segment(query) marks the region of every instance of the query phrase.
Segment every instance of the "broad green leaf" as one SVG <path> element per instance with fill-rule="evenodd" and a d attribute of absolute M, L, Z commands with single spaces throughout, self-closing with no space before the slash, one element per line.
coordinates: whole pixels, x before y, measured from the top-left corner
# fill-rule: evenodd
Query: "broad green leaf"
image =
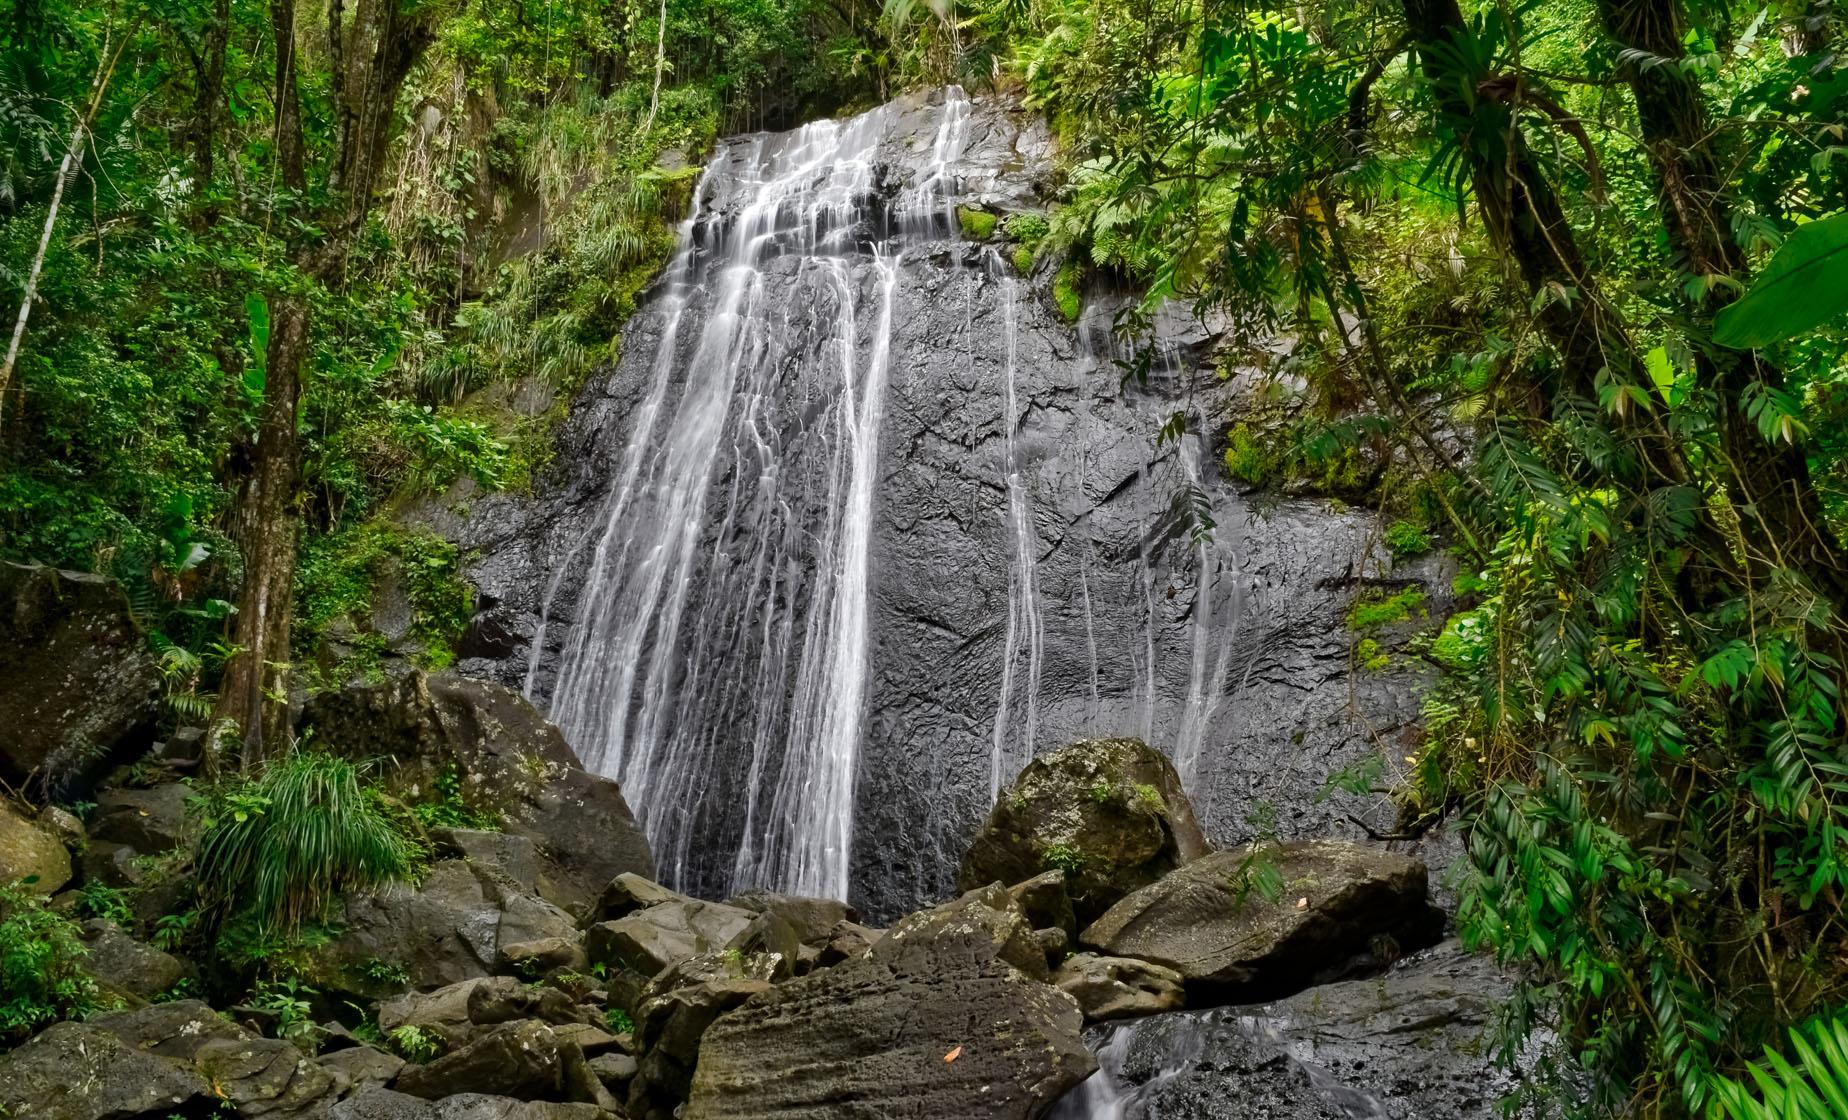
<path fill-rule="evenodd" d="M 1741 299 L 1722 310 L 1715 320 L 1714 340 L 1721 345 L 1743 349 L 1771 345 L 1809 331 L 1848 311 L 1848 212 L 1803 225 L 1791 233 Z"/>

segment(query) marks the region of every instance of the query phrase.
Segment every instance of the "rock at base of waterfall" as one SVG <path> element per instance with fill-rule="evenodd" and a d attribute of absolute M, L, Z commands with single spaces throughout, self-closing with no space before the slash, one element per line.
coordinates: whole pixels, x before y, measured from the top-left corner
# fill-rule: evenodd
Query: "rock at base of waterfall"
<path fill-rule="evenodd" d="M 1019 883 L 1054 869 L 1065 873 L 1068 892 L 1080 922 L 1098 917 L 1122 896 L 1207 853 L 1209 848 L 1173 765 L 1161 753 L 1137 739 L 1081 740 L 1032 761 L 1002 794 L 964 857 L 958 883 L 966 890 L 989 882 Z"/>
<path fill-rule="evenodd" d="M 869 957 L 907 973 L 926 972 L 952 962 L 974 964 L 1002 960 L 1034 980 L 1045 980 L 1049 974 L 1046 951 L 1025 912 L 1007 890 L 997 884 L 967 892 L 957 899 L 907 917 L 895 924 L 870 950 Z"/>
<path fill-rule="evenodd" d="M 688 896 L 664 887 L 641 875 L 633 873 L 623 873 L 615 877 L 605 886 L 586 912 L 583 924 L 587 927 L 598 923 L 617 920 L 637 911 L 662 903 L 691 901 Z"/>
<path fill-rule="evenodd" d="M 1090 1120 L 1094 1116 L 1158 1116 L 1166 1120 L 1478 1120 L 1499 1115 L 1498 1102 L 1557 1064 L 1545 1062 L 1554 1044 L 1537 1038 L 1506 1067 L 1497 1060 L 1496 1027 L 1513 985 L 1493 960 L 1449 942 L 1402 959 L 1378 977 L 1328 984 L 1272 1004 L 1172 1013 L 1087 1032 L 1097 1046 L 1103 1069 L 1052 1112 L 1052 1120 Z M 1579 1088 L 1549 1082 L 1534 1104 L 1514 1114 L 1523 1118 L 1569 1114 Z M 1558 1112 L 1538 1110 L 1539 1101 L 1552 1101 Z"/>
<path fill-rule="evenodd" d="M 745 976 L 704 979 L 689 983 L 677 983 L 672 988 L 645 999 L 638 1010 L 636 1023 L 637 1071 L 628 1087 L 627 1110 L 630 1120 L 673 1120 L 686 1100 L 702 1053 L 701 1042 L 710 1027 L 723 1015 L 772 987 L 768 980 Z"/>
<path fill-rule="evenodd" d="M 313 730 L 319 747 L 351 757 L 391 759 L 385 776 L 392 789 L 413 800 L 436 790 L 439 779 L 459 773 L 463 779 L 462 797 L 473 807 L 501 814 L 507 833 L 531 840 L 544 862 L 546 892 L 574 910 L 591 902 L 615 877 L 628 871 L 651 878 L 655 870 L 646 840 L 615 782 L 585 772 L 560 733 L 519 694 L 498 684 L 465 678 L 412 673 L 398 680 L 314 695 L 301 712 L 300 727 Z"/>
<path fill-rule="evenodd" d="M 683 1120 L 745 1120 L 797 1116 L 875 1116 L 906 1120 L 970 1117 L 1021 1120 L 1042 1116 L 1049 1105 L 1096 1067 L 1080 1036 L 1082 1015 L 1068 995 L 1028 979 L 1002 960 L 947 959 L 940 968 L 918 971 L 865 957 L 771 988 L 714 1022 L 706 1031 Z"/>
<path fill-rule="evenodd" d="M 1148 960 L 1172 968 L 1185 978 L 1191 1003 L 1225 1002 L 1232 997 L 1287 993 L 1352 972 L 1356 968 L 1386 963 L 1404 952 L 1433 943 L 1442 932 L 1442 915 L 1427 902 L 1427 871 L 1421 862 L 1377 848 L 1344 841 L 1315 840 L 1253 845 L 1204 857 L 1125 897 L 1082 933 L 1081 943 L 1104 954 Z"/>
<path fill-rule="evenodd" d="M 616 920 L 598 923 L 587 930 L 585 946 L 589 960 L 610 970 L 632 972 L 644 981 L 655 976 L 675 962 L 702 953 L 728 949 L 752 924 L 757 915 L 732 906 L 684 898 L 636 911 Z"/>
<path fill-rule="evenodd" d="M 1083 953 L 1070 957 L 1055 971 L 1051 983 L 1077 1000 L 1088 1023 L 1138 1017 L 1178 1010 L 1185 1005 L 1184 979 L 1177 971 L 1145 961 Z"/>
<path fill-rule="evenodd" d="M 790 924 L 802 945 L 825 945 L 836 925 L 843 921 L 856 922 L 859 916 L 856 910 L 846 903 L 835 900 L 788 895 L 760 889 L 751 891 L 727 900 L 727 904 L 762 914 L 774 914 Z"/>

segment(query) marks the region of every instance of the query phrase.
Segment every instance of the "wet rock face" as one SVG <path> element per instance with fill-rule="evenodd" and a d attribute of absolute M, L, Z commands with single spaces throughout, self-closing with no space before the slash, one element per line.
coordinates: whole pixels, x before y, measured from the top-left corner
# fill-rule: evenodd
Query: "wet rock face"
<path fill-rule="evenodd" d="M 1327 985 L 1269 1005 L 1166 1014 L 1086 1034 L 1098 1048 L 1102 1070 L 1057 1105 L 1051 1120 L 1476 1120 L 1498 1115 L 1496 1105 L 1534 1075 L 1546 1046 L 1539 1044 L 1520 1056 L 1512 1070 L 1501 1068 L 1494 1059 L 1496 1018 L 1512 987 L 1493 961 L 1448 943 L 1403 960 L 1381 977 Z M 1529 1107 L 1517 1116 L 1542 1115 Z"/>
<path fill-rule="evenodd" d="M 1391 807 L 1370 795 L 1322 794 L 1331 775 L 1387 747 L 1417 716 L 1407 669 L 1355 670 L 1344 619 L 1378 528 L 1370 515 L 1301 500 L 1261 502 L 1236 491 L 1217 464 L 1219 418 L 1234 387 L 1217 370 L 1211 331 L 1163 314 L 1148 381 L 1123 389 L 1109 326 L 1117 301 L 1098 292 L 1078 324 L 1063 321 L 1040 280 L 1019 277 L 995 247 L 959 241 L 949 226 L 890 238 L 881 260 L 865 249 L 929 171 L 945 100 L 940 92 L 893 106 L 867 180 L 865 207 L 830 265 L 789 253 L 764 260 L 765 290 L 782 302 L 762 313 L 797 370 L 833 344 L 842 298 L 852 299 L 857 370 L 889 343 L 867 551 L 866 696 L 855 744 L 848 900 L 878 923 L 955 892 L 961 857 L 1004 786 L 1034 757 L 1073 739 L 1133 735 L 1171 757 L 1210 839 L 1222 845 L 1272 831 L 1285 837 L 1356 833 L 1350 813 L 1390 828 Z M 801 889 L 752 873 L 768 834 L 793 811 L 773 797 L 786 759 L 757 745 L 784 743 L 813 606 L 830 585 L 803 543 L 827 532 L 832 465 L 852 444 L 824 439 L 837 387 L 788 372 L 726 398 L 721 451 L 698 505 L 679 648 L 669 660 L 684 673 L 652 711 L 695 732 L 676 739 L 677 777 L 642 790 L 624 778 L 668 885 L 715 899 L 757 886 Z M 681 357 L 670 377 L 683 378 L 706 313 L 695 305 L 675 320 L 666 284 L 625 329 L 622 361 L 586 386 L 560 439 L 557 473 L 535 498 L 484 499 L 454 532 L 479 558 L 468 573 L 481 591 L 479 632 L 495 634 L 457 667 L 524 689 L 559 719 L 558 672 L 575 627 L 594 611 L 597 543 L 666 348 Z M 1002 211 L 1042 207 L 1033 177 L 1051 164 L 1043 125 L 1004 101 L 974 103 L 947 200 Z M 722 147 L 703 189 L 700 261 L 711 259 L 746 203 L 751 153 L 785 138 L 746 137 Z M 1432 561 L 1396 574 L 1437 594 L 1447 583 Z M 1191 486 L 1211 505 L 1210 539 L 1184 511 Z M 1193 417 L 1188 437 L 1157 445 L 1156 434 L 1177 410 Z M 606 673 L 647 662 L 655 630 L 633 658 L 610 658 Z M 879 295 L 888 263 L 894 271 L 888 332 Z M 766 523 L 792 543 L 763 548 Z M 669 381 L 668 417 L 685 386 Z M 587 758 L 609 746 L 574 741 Z M 777 521 L 764 508 L 804 511 Z"/>

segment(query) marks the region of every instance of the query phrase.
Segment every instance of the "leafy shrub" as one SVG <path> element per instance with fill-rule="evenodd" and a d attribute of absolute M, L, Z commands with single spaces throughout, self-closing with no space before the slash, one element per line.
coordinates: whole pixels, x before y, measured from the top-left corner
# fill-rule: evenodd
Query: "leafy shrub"
<path fill-rule="evenodd" d="M 1384 535 L 1384 544 L 1395 557 L 1417 556 L 1430 550 L 1431 545 L 1428 535 L 1420 526 L 1413 522 L 1405 520 L 1396 520 L 1387 529 Z"/>
<path fill-rule="evenodd" d="M 1019 212 L 1009 216 L 1006 223 L 1006 233 L 1009 239 L 1031 249 L 1036 247 L 1050 232 L 1050 224 L 1045 215 L 1033 212 Z"/>
<path fill-rule="evenodd" d="M 128 926 L 134 919 L 123 890 L 100 882 L 88 882 L 78 890 L 77 908 L 80 913 L 88 917 L 104 919 L 121 926 Z"/>
<path fill-rule="evenodd" d="M 625 1034 L 633 1032 L 634 1026 L 631 1016 L 627 1011 L 619 1007 L 613 1007 L 606 1010 L 605 1015 L 606 1024 L 614 1034 Z"/>
<path fill-rule="evenodd" d="M 21 885 L 0 885 L 0 1042 L 18 1041 L 52 1021 L 83 1016 L 102 1007 L 102 997 L 96 982 L 84 965 L 87 954 L 74 921 L 49 909 L 45 899 Z"/>
<path fill-rule="evenodd" d="M 441 1037 L 432 1031 L 414 1024 L 408 1024 L 389 1031 L 387 1038 L 392 1048 L 402 1057 L 409 1061 L 421 1064 L 429 1062 L 441 1054 L 444 1048 Z"/>
<path fill-rule="evenodd" d="M 1068 876 L 1082 873 L 1086 863 L 1083 853 L 1070 845 L 1056 844 L 1047 848 L 1043 855 L 1043 862 L 1048 868 L 1062 871 Z"/>
<path fill-rule="evenodd" d="M 463 791 L 463 777 L 461 769 L 452 762 L 438 774 L 434 781 L 434 797 L 429 800 L 417 802 L 411 806 L 412 813 L 425 827 L 444 827 L 489 830 L 498 830 L 503 822 L 498 814 L 470 804 Z"/>
<path fill-rule="evenodd" d="M 381 792 L 362 781 L 361 768 L 353 762 L 311 752 L 297 752 L 268 763 L 254 780 L 236 782 L 212 796 L 196 859 L 198 888 L 204 909 L 218 921 L 234 917 L 249 919 L 259 934 L 290 934 L 318 915 L 344 890 L 374 886 L 410 875 L 420 849 L 399 815 L 389 810 Z"/>

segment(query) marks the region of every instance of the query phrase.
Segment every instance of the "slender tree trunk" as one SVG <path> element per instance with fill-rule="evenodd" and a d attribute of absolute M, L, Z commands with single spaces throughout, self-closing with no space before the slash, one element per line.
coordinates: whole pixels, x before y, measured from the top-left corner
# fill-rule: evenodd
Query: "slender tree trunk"
<path fill-rule="evenodd" d="M 24 334 L 65 191 L 80 166 L 85 137 L 99 109 L 121 53 L 136 31 L 132 26 L 112 52 L 107 41 L 100 55 L 89 104 L 84 113 L 74 122 L 70 138 L 61 161 L 40 239 L 29 270 L 20 305 L 4 360 L 0 364 L 0 421 L 5 417 L 4 401 L 11 384 Z"/>
<path fill-rule="evenodd" d="M 1758 567 L 1798 569 L 1839 606 L 1848 594 L 1848 562 L 1827 527 L 1803 447 L 1766 441 L 1743 407 L 1755 385 L 1782 388 L 1783 371 L 1751 353 L 1708 348 L 1697 356 L 1697 371 L 1720 397 L 1719 440 L 1728 461 L 1727 484 Z M 1622 69 L 1634 97 L 1644 145 L 1655 177 L 1658 206 L 1671 245 L 1690 274 L 1708 281 L 1693 312 L 1702 323 L 1735 297 L 1732 287 L 1716 280 L 1743 277 L 1747 268 L 1745 255 L 1733 237 L 1731 209 L 1703 94 L 1695 78 L 1674 63 L 1647 65 L 1638 60 Z M 1661 59 L 1678 60 L 1683 56 L 1684 23 L 1678 0 L 1600 0 L 1598 8 L 1606 33 L 1619 46 Z"/>
<path fill-rule="evenodd" d="M 196 95 L 192 133 L 195 164 L 201 189 L 209 189 L 214 175 L 218 120 L 223 99 L 223 80 L 230 33 L 230 0 L 215 0 L 205 40 L 204 65 Z"/>
<path fill-rule="evenodd" d="M 656 117 L 665 68 L 665 34 L 667 15 L 667 0 L 661 0 L 658 23 L 657 50 L 653 86 L 649 111 L 644 128 L 644 134 L 651 129 Z"/>

